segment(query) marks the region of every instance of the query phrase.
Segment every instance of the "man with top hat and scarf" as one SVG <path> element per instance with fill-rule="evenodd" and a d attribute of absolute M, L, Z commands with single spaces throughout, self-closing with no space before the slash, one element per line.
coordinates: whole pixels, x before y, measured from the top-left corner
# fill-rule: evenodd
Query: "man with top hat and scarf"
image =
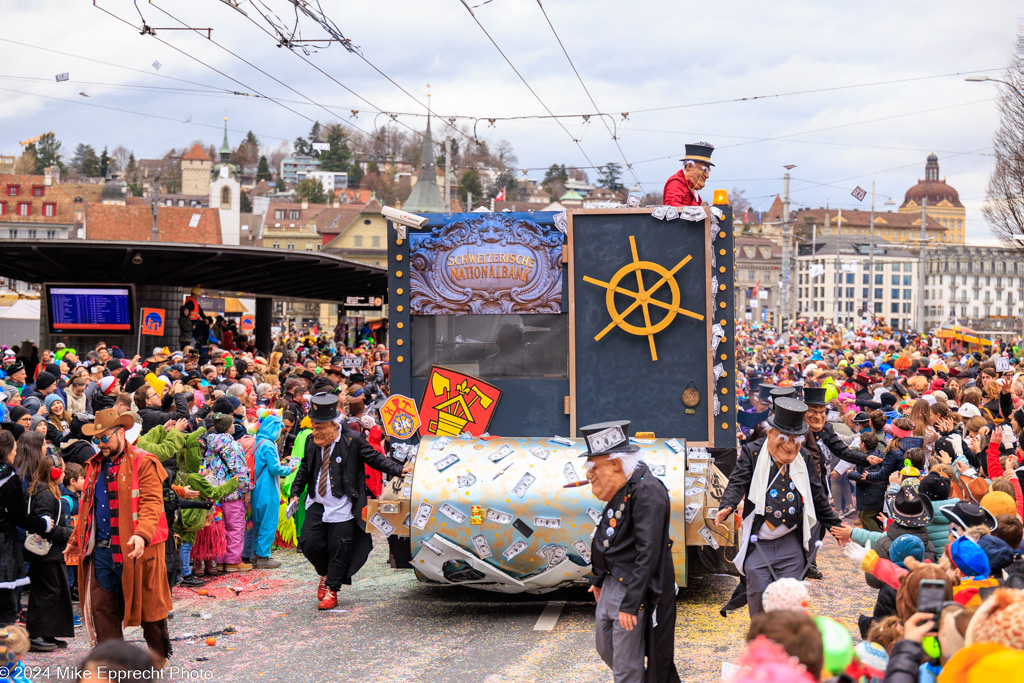
<path fill-rule="evenodd" d="M 751 617 L 763 611 L 762 594 L 770 583 L 780 578 L 803 579 L 809 566 L 807 557 L 816 542 L 815 525 L 819 523 L 828 529 L 842 524 L 831 506 L 810 453 L 802 447 L 810 429 L 803 419 L 808 406 L 796 399 L 781 397 L 775 400 L 773 413 L 768 420 L 768 431 L 765 439 L 745 444 L 720 502 L 720 509 L 714 523 L 722 525 L 742 501 L 743 522 L 738 534 L 740 541 L 735 561 L 740 574 L 745 576 L 748 608 Z"/>
<path fill-rule="evenodd" d="M 694 206 L 701 206 L 702 201 L 698 193 L 705 185 L 710 173 L 710 168 L 715 165 L 709 160 L 715 147 L 706 141 L 686 145 L 686 153 L 682 160 L 684 168 L 673 175 L 666 182 L 663 192 L 664 205 L 677 207 Z"/>
<path fill-rule="evenodd" d="M 65 563 L 78 565 L 79 581 L 83 619 L 90 634 L 98 642 L 123 639 L 122 627 L 139 625 L 157 669 L 162 669 L 172 651 L 167 628 L 167 616 L 172 604 L 165 563 L 165 541 L 168 536 L 162 485 L 167 475 L 156 456 L 132 446 L 124 432 L 134 426 L 132 415 L 109 408 L 96 413 L 94 423 L 83 425 L 82 433 L 97 444 L 99 452 L 87 461 L 84 487 L 81 494 L 79 522 L 65 549 Z"/>
<path fill-rule="evenodd" d="M 332 393 L 319 393 L 311 396 L 309 417 L 312 424 L 312 437 L 306 440 L 305 451 L 290 490 L 290 504 L 295 504 L 308 486 L 304 523 L 300 532 L 299 547 L 320 576 L 317 594 L 319 610 L 333 609 L 338 605 L 337 593 L 343 585 L 350 585 L 354 574 L 363 566 L 372 548 L 372 542 L 363 515 L 367 497 L 365 465 L 394 477 L 400 477 L 412 471 L 413 464 L 402 464 L 379 453 L 370 446 L 365 436 L 349 428 L 338 409 L 339 397 Z"/>
<path fill-rule="evenodd" d="M 804 401 L 807 407 L 804 419 L 810 430 L 806 448 L 811 454 L 826 492 L 826 496 L 831 496 L 830 476 L 835 465 L 834 458 L 848 462 L 858 467 L 864 467 L 881 463 L 883 459 L 877 456 L 869 456 L 860 451 L 849 448 L 835 432 L 832 423 L 827 421 L 827 405 L 825 399 L 826 387 L 804 387 Z M 820 579 L 822 575 L 816 565 L 818 545 L 810 550 L 808 577 Z M 825 533 L 824 528 L 819 528 L 814 531 L 817 538 L 822 539 Z"/>
<path fill-rule="evenodd" d="M 601 657 L 612 670 L 615 683 L 678 683 L 680 679 L 674 663 L 675 600 L 676 588 L 671 552 L 670 525 L 671 506 L 667 489 L 640 458 L 639 447 L 629 443 L 629 421 L 614 421 L 580 428 L 587 445 L 587 476 L 595 496 L 606 504 L 592 541 L 592 592 L 597 600 L 596 619 L 596 647 Z"/>

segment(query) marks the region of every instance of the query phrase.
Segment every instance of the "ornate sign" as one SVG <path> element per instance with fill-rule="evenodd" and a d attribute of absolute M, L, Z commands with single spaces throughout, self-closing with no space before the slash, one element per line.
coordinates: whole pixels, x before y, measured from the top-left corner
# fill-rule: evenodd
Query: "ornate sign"
<path fill-rule="evenodd" d="M 410 235 L 410 312 L 415 315 L 474 314 L 548 314 L 561 312 L 562 284 L 562 234 L 551 225 L 543 226 L 531 221 L 498 214 L 486 214 L 466 221 L 456 221 L 423 233 Z"/>
<path fill-rule="evenodd" d="M 487 430 L 501 393 L 500 389 L 474 377 L 438 366 L 433 366 L 420 405 L 421 435 L 435 435 L 458 436 L 465 432 L 478 437 Z"/>

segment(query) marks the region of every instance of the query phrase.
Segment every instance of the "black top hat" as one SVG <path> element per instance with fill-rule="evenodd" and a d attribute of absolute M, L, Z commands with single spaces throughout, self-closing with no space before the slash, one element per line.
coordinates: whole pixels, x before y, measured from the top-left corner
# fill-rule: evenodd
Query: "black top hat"
<path fill-rule="evenodd" d="M 953 505 L 942 508 L 943 513 L 949 521 L 965 529 L 975 526 L 981 525 L 993 530 L 997 529 L 998 523 L 995 517 L 987 510 L 976 504 L 960 501 Z"/>
<path fill-rule="evenodd" d="M 781 398 L 795 398 L 796 390 L 793 386 L 787 387 L 776 387 L 771 390 L 770 395 L 772 401 L 776 402 Z"/>
<path fill-rule="evenodd" d="M 759 388 L 759 396 L 760 400 L 767 402 L 771 400 L 771 391 L 777 388 L 777 386 L 769 383 L 770 384 L 761 384 Z"/>
<path fill-rule="evenodd" d="M 761 376 L 754 376 L 748 378 L 748 383 L 749 391 L 751 394 L 759 389 L 762 383 L 763 379 Z"/>
<path fill-rule="evenodd" d="M 706 142 L 685 144 L 685 156 L 679 161 L 685 161 L 690 160 L 705 163 L 710 166 L 715 166 L 710 160 L 711 155 L 714 150 L 714 146 Z"/>
<path fill-rule="evenodd" d="M 889 498 L 890 517 L 898 523 L 904 526 L 914 528 L 923 527 L 929 524 L 933 518 L 933 506 L 928 496 L 923 495 L 913 488 L 908 486 L 900 487 L 898 492 Z M 948 512 L 948 508 L 944 508 L 944 512 Z"/>
<path fill-rule="evenodd" d="M 592 424 L 579 428 L 587 446 L 587 451 L 579 457 L 592 457 L 617 453 L 631 453 L 639 451 L 639 446 L 630 443 L 628 435 L 631 422 L 625 420 Z"/>
<path fill-rule="evenodd" d="M 805 387 L 803 391 L 803 400 L 806 405 L 825 405 L 826 401 L 825 396 L 827 391 L 825 387 Z"/>
<path fill-rule="evenodd" d="M 769 427 L 786 434 L 797 436 L 807 433 L 809 427 L 803 419 L 808 407 L 803 402 L 787 397 L 779 397 L 774 404 L 774 414 L 767 419 Z"/>
<path fill-rule="evenodd" d="M 310 400 L 310 406 L 309 417 L 312 422 L 330 422 L 335 420 L 339 416 L 338 408 L 339 400 L 338 396 L 332 393 L 319 393 L 313 395 Z"/>

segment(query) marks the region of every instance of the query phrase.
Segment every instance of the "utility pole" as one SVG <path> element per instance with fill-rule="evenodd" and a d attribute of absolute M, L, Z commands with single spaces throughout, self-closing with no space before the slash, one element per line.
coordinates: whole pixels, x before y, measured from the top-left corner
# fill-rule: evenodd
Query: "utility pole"
<path fill-rule="evenodd" d="M 923 197 L 922 202 L 921 225 L 919 236 L 919 247 L 918 270 L 917 276 L 918 280 L 917 292 L 918 296 L 917 307 L 917 317 L 916 332 L 925 334 L 924 293 L 925 249 L 927 242 L 926 221 L 927 217 L 926 213 L 927 197 Z"/>
<path fill-rule="evenodd" d="M 790 180 L 790 171 L 796 165 L 785 165 L 783 209 L 783 239 L 782 252 L 783 267 L 782 278 L 782 315 L 779 325 L 780 337 L 785 338 L 787 322 L 791 328 L 793 313 L 791 283 L 792 235 L 790 223 L 790 198 L 789 194 Z"/>
<path fill-rule="evenodd" d="M 868 291 L 868 297 L 866 306 L 871 319 L 874 320 L 873 290 L 874 271 L 875 233 L 875 220 L 874 216 L 875 204 L 875 181 L 872 181 L 870 218 L 870 232 L 869 255 L 869 270 L 870 276 L 869 281 L 871 284 Z"/>
<path fill-rule="evenodd" d="M 451 162 L 451 149 L 452 139 L 449 133 L 445 139 L 444 147 L 445 151 L 445 165 L 444 194 L 445 206 L 446 212 L 451 212 L 451 189 L 450 184 Z"/>

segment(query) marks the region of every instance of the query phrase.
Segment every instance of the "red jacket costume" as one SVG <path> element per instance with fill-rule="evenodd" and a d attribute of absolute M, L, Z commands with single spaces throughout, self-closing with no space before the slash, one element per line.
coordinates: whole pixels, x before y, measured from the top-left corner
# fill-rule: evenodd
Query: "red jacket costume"
<path fill-rule="evenodd" d="M 669 178 L 666 183 L 663 190 L 664 204 L 677 207 L 686 206 L 700 206 L 702 202 L 698 194 L 692 190 L 688 180 L 685 178 L 684 171 L 680 170 Z"/>

